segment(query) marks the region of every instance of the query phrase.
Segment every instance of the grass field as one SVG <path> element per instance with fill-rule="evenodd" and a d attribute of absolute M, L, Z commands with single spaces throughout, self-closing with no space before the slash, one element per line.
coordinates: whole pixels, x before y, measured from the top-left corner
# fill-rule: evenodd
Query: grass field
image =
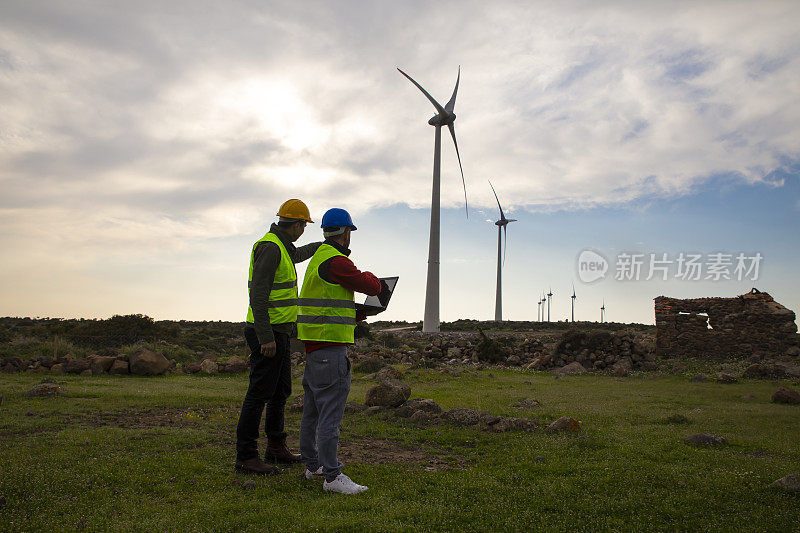
<path fill-rule="evenodd" d="M 469 407 L 499 415 L 535 417 L 544 424 L 564 415 L 581 419 L 583 429 L 579 434 L 495 433 L 445 426 L 424 427 L 363 413 L 345 414 L 340 440 L 345 473 L 371 489 L 354 497 L 323 493 L 320 482 L 301 480 L 302 467 L 284 468 L 281 476 L 255 479 L 255 490 L 243 490 L 241 483 L 249 477 L 233 473 L 235 427 L 247 375 L 136 377 L 94 376 L 58 376 L 67 394 L 57 398 L 28 398 L 24 394 L 43 377 L 31 373 L 0 376 L 0 495 L 6 502 L 0 513 L 1 531 L 280 531 L 438 531 L 615 530 L 800 531 L 800 494 L 785 493 L 771 487 L 772 481 L 800 469 L 800 407 L 769 403 L 777 384 L 751 380 L 736 384 L 692 383 L 680 376 L 635 376 L 619 379 L 595 374 L 557 378 L 545 373 L 491 370 L 453 377 L 434 370 L 414 370 L 403 379 L 412 387 L 412 397 L 432 398 L 444 408 Z M 727 446 L 701 450 L 683 443 L 683 436 L 706 431 L 726 437 Z M 362 402 L 369 383 L 355 375 L 350 400 Z M 300 413 L 286 411 L 290 443 L 296 444 Z M 519 410 L 513 406 L 522 398 L 538 398 L 540 407 Z M 301 390 L 295 379 L 293 395 Z"/>

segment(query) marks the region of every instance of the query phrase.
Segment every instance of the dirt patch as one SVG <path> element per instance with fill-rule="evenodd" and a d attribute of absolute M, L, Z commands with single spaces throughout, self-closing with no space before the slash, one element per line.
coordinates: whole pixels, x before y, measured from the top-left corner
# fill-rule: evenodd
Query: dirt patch
<path fill-rule="evenodd" d="M 438 452 L 422 448 L 405 446 L 388 440 L 378 439 L 362 438 L 358 439 L 342 439 L 339 443 L 338 456 L 343 463 L 357 463 L 381 465 L 386 464 L 400 464 L 429 471 L 438 471 L 467 468 L 470 462 L 465 456 L 457 456 L 447 452 Z"/>

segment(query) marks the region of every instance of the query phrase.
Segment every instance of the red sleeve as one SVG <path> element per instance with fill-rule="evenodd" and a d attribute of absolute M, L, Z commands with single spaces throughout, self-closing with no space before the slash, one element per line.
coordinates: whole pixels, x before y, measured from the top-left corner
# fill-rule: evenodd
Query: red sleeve
<path fill-rule="evenodd" d="M 381 291 L 381 284 L 378 278 L 373 274 L 367 271 L 363 272 L 359 271 L 349 258 L 342 256 L 336 256 L 330 260 L 328 271 L 328 276 L 332 282 L 339 284 L 345 288 L 372 296 L 378 295 Z"/>

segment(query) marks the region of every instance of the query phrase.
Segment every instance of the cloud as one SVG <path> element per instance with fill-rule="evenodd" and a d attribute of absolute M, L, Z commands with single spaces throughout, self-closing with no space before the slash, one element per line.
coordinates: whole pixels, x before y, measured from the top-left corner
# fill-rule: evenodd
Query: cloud
<path fill-rule="evenodd" d="M 494 210 L 494 198 L 485 180 L 491 178 L 507 210 L 574 209 L 688 194 L 711 178 L 753 183 L 768 181 L 798 157 L 799 88 L 796 23 L 800 9 L 794 2 L 734 3 L 491 3 L 297 3 L 285 2 L 80 4 L 5 2 L 0 9 L 0 205 L 6 215 L 2 236 L 31 234 L 33 224 L 48 238 L 69 228 L 88 243 L 126 239 L 157 250 L 162 239 L 193 240 L 253 232 L 285 197 L 301 196 L 317 213 L 336 203 L 357 212 L 399 203 L 418 208 L 429 206 L 433 131 L 426 123 L 434 108 L 394 67 L 401 66 L 443 103 L 449 98 L 459 63 L 462 67 L 456 124 L 471 206 Z M 442 205 L 460 208 L 463 199 L 454 151 L 447 134 L 443 135 Z"/>

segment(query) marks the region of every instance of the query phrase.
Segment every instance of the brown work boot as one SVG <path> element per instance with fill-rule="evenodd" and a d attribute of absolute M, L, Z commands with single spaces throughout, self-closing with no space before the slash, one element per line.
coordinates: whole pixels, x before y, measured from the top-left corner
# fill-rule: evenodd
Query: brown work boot
<path fill-rule="evenodd" d="M 271 462 L 292 463 L 301 462 L 301 456 L 291 452 L 286 445 L 285 439 L 279 440 L 268 439 L 268 444 L 264 459 Z"/>
<path fill-rule="evenodd" d="M 274 466 L 266 464 L 259 457 L 256 457 L 242 461 L 237 461 L 235 465 L 235 470 L 242 473 L 261 475 L 274 475 L 279 473 L 279 470 Z"/>

